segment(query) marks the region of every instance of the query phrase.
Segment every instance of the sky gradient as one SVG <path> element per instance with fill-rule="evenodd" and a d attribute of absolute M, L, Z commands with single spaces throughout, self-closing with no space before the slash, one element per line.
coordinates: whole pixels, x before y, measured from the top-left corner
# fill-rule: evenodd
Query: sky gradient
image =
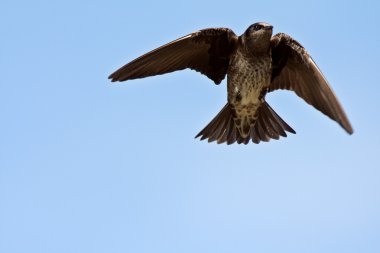
<path fill-rule="evenodd" d="M 378 133 L 380 126 L 379 42 L 380 6 L 376 1 L 224 1 L 79 1 L 16 1 L 2 0 L 0 4 L 0 74 L 0 115 L 2 119 L 0 129 L 0 253 L 108 253 L 112 252 L 155 253 L 271 252 L 293 253 L 380 252 L 380 137 Z M 230 27 L 239 36 L 251 23 L 264 20 L 274 25 L 274 33 L 284 32 L 292 36 L 305 46 L 328 79 L 351 121 L 355 132 L 351 137 L 337 124 L 308 105 L 291 92 L 280 91 L 269 94 L 266 98 L 272 107 L 298 134 L 267 143 L 229 146 L 199 141 L 193 138 L 219 111 L 226 102 L 226 81 L 218 86 L 204 76 L 189 70 L 123 83 L 111 84 L 107 78 L 109 74 L 127 62 L 156 47 L 196 30 L 211 27 Z"/>

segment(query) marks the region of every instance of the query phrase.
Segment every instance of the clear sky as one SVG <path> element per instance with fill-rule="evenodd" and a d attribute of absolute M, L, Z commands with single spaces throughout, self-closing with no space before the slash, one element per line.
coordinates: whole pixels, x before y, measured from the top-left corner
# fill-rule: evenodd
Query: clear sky
<path fill-rule="evenodd" d="M 0 5 L 0 118 L 0 253 L 108 253 L 112 252 L 155 253 L 204 253 L 271 252 L 293 253 L 380 252 L 380 120 L 379 45 L 380 7 L 377 1 L 199 1 L 31 1 L 1 0 Z M 106 77 L 123 64 L 156 47 L 196 30 L 211 27 L 229 27 L 240 35 L 251 23 L 265 21 L 274 25 L 274 32 L 285 32 L 297 39 L 306 47 L 326 76 L 347 112 L 355 131 L 351 137 L 335 123 L 305 103 L 294 94 L 282 91 L 268 95 L 268 101 L 278 114 L 296 130 L 298 134 L 267 143 L 231 146 L 202 142 L 193 138 L 217 113 L 226 102 L 226 81 L 219 86 L 200 74 L 189 70 L 112 85 Z"/>

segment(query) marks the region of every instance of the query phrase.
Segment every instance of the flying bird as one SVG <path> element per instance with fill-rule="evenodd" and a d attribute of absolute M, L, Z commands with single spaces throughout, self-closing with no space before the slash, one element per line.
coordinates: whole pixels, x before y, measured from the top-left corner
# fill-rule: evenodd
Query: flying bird
<path fill-rule="evenodd" d="M 295 133 L 293 129 L 273 110 L 265 100 L 266 93 L 281 89 L 293 91 L 306 102 L 338 123 L 347 133 L 352 134 L 353 130 L 343 109 L 328 82 L 314 61 L 302 45 L 287 34 L 279 33 L 272 36 L 273 26 L 264 22 L 251 24 L 242 35 L 238 37 L 230 28 L 212 28 L 200 30 L 175 40 L 141 56 L 120 68 L 108 77 L 113 81 L 124 81 L 158 75 L 189 68 L 207 76 L 218 85 L 227 75 L 227 103 L 211 122 L 195 137 L 212 142 L 232 144 L 236 142 L 247 144 L 251 141 L 255 143 L 287 136 L 286 132 Z"/>

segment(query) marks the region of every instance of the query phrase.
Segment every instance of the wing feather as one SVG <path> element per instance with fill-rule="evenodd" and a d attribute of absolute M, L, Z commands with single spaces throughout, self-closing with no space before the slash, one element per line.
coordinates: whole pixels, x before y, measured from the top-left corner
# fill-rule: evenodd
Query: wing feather
<path fill-rule="evenodd" d="M 157 75 L 168 73 L 189 68 L 197 71 L 207 76 L 218 85 L 225 77 L 229 63 L 229 58 L 238 38 L 231 29 L 225 28 L 211 28 L 198 31 L 185 36 L 173 41 L 147 53 L 141 56 L 120 68 L 108 77 L 113 81 L 123 81 Z"/>
<path fill-rule="evenodd" d="M 271 41 L 272 47 L 272 61 L 273 65 L 272 82 L 269 91 L 280 89 L 284 89 L 294 91 L 298 96 L 302 98 L 308 103 L 341 125 L 349 134 L 353 133 L 352 127 L 342 107 L 328 82 L 312 58 L 307 52 L 302 45 L 288 35 L 280 33 L 273 36 Z"/>

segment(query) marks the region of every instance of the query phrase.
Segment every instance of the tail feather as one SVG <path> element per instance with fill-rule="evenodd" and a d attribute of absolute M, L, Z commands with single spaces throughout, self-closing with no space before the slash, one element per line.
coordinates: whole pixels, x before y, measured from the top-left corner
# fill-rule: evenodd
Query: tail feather
<path fill-rule="evenodd" d="M 228 102 L 217 115 L 195 138 L 201 137 L 200 140 L 208 139 L 208 142 L 217 141 L 218 145 L 225 142 L 229 145 L 236 142 L 239 144 L 247 144 L 251 141 L 257 144 L 261 141 L 267 142 L 271 139 L 278 139 L 282 136 L 287 137 L 286 131 L 294 134 L 295 132 L 265 101 L 258 110 L 258 116 L 256 121 L 251 125 L 248 137 L 242 137 L 234 122 L 232 109 Z"/>
<path fill-rule="evenodd" d="M 275 129 L 277 128 L 274 126 L 278 126 L 277 125 L 272 123 L 270 119 L 265 117 L 260 117 L 262 118 L 258 118 L 261 120 L 261 124 L 263 125 L 267 125 L 267 133 L 271 139 L 275 139 L 277 140 L 279 139 L 279 135 L 278 130 L 282 128 Z"/>
<path fill-rule="evenodd" d="M 230 115 L 231 111 L 229 104 L 227 103 L 223 108 L 217 115 L 207 126 L 207 127 L 202 130 L 195 138 L 197 138 L 201 136 L 201 140 L 208 138 L 216 137 L 217 138 L 220 136 L 217 134 L 224 131 L 228 122 L 226 119 L 228 119 Z"/>

